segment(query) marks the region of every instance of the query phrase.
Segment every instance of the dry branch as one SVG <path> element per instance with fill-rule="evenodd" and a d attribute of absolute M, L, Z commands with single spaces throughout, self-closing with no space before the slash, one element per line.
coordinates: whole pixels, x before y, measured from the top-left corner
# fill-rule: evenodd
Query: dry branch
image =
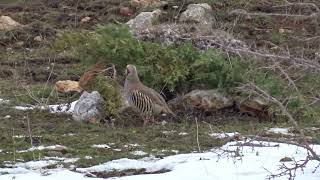
<path fill-rule="evenodd" d="M 293 3 L 289 2 L 286 0 L 285 0 L 285 4 L 283 5 L 273 6 L 273 8 L 285 8 L 294 7 L 298 7 L 303 8 L 308 7 L 315 8 L 313 9 L 317 12 L 320 12 L 320 10 L 318 6 L 316 4 L 312 3 L 301 3 L 303 2 L 297 3 Z"/>
<path fill-rule="evenodd" d="M 239 90 L 249 92 L 257 95 L 265 99 L 266 100 L 275 104 L 279 107 L 282 113 L 288 118 L 289 122 L 293 125 L 300 135 L 302 139 L 302 144 L 300 145 L 299 146 L 304 148 L 308 150 L 308 151 L 311 155 L 310 159 L 316 160 L 320 162 L 320 156 L 311 148 L 309 144 L 302 128 L 300 128 L 297 122 L 293 117 L 291 114 L 283 104 L 277 99 L 270 95 L 259 87 L 252 83 L 249 83 L 242 87 L 238 88 Z"/>
<path fill-rule="evenodd" d="M 309 15 L 294 14 L 290 14 L 274 13 L 250 13 L 242 9 L 238 10 L 235 10 L 231 12 L 230 11 L 230 15 L 242 16 L 245 17 L 249 18 L 258 17 L 278 17 L 293 18 L 301 20 L 313 19 L 317 17 L 318 13 L 313 13 Z"/>

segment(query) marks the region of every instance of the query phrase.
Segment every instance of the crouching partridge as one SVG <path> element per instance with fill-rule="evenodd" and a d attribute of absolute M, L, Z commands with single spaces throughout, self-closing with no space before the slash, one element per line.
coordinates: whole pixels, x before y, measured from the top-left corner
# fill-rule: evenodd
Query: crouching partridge
<path fill-rule="evenodd" d="M 175 117 L 175 114 L 171 111 L 163 97 L 158 93 L 154 90 L 144 85 L 140 82 L 136 68 L 134 65 L 127 65 L 126 70 L 126 78 L 124 88 L 126 100 L 128 101 L 129 105 L 138 111 L 141 115 L 144 121 L 144 126 L 148 124 L 150 120 L 154 123 L 154 116 L 157 115 L 164 113 L 165 114 L 170 114 Z"/>

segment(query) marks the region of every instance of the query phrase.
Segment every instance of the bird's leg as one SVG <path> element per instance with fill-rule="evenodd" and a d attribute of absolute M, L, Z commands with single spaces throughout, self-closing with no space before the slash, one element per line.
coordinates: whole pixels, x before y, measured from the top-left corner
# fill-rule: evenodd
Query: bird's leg
<path fill-rule="evenodd" d="M 150 118 L 153 125 L 155 123 L 155 119 L 154 116 L 151 116 Z"/>
<path fill-rule="evenodd" d="M 144 120 L 143 127 L 145 127 L 148 123 L 150 119 L 149 116 L 144 116 L 143 119 Z"/>

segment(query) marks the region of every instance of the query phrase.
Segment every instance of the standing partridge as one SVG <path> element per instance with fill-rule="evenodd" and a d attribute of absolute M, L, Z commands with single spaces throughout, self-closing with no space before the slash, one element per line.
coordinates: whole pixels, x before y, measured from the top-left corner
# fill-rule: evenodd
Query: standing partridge
<path fill-rule="evenodd" d="M 154 116 L 157 115 L 164 113 L 168 113 L 174 116 L 175 118 L 175 114 L 171 111 L 163 97 L 158 93 L 154 90 L 142 84 L 139 79 L 136 68 L 134 65 L 127 65 L 126 70 L 126 78 L 124 88 L 126 98 L 130 106 L 131 106 L 138 111 L 139 111 L 144 121 L 144 126 L 147 125 L 150 120 L 154 123 Z"/>

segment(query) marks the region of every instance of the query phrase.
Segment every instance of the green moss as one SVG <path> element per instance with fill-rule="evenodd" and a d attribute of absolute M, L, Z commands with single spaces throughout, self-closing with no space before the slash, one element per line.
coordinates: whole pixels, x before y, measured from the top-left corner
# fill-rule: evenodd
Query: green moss
<path fill-rule="evenodd" d="M 121 88 L 119 84 L 114 80 L 110 78 L 106 77 L 102 75 L 97 75 L 90 81 L 89 90 L 94 91 L 98 91 L 103 98 L 105 102 L 105 110 L 108 116 L 110 116 L 114 117 L 118 115 L 118 111 L 120 107 L 121 108 L 123 104 L 121 94 Z"/>

